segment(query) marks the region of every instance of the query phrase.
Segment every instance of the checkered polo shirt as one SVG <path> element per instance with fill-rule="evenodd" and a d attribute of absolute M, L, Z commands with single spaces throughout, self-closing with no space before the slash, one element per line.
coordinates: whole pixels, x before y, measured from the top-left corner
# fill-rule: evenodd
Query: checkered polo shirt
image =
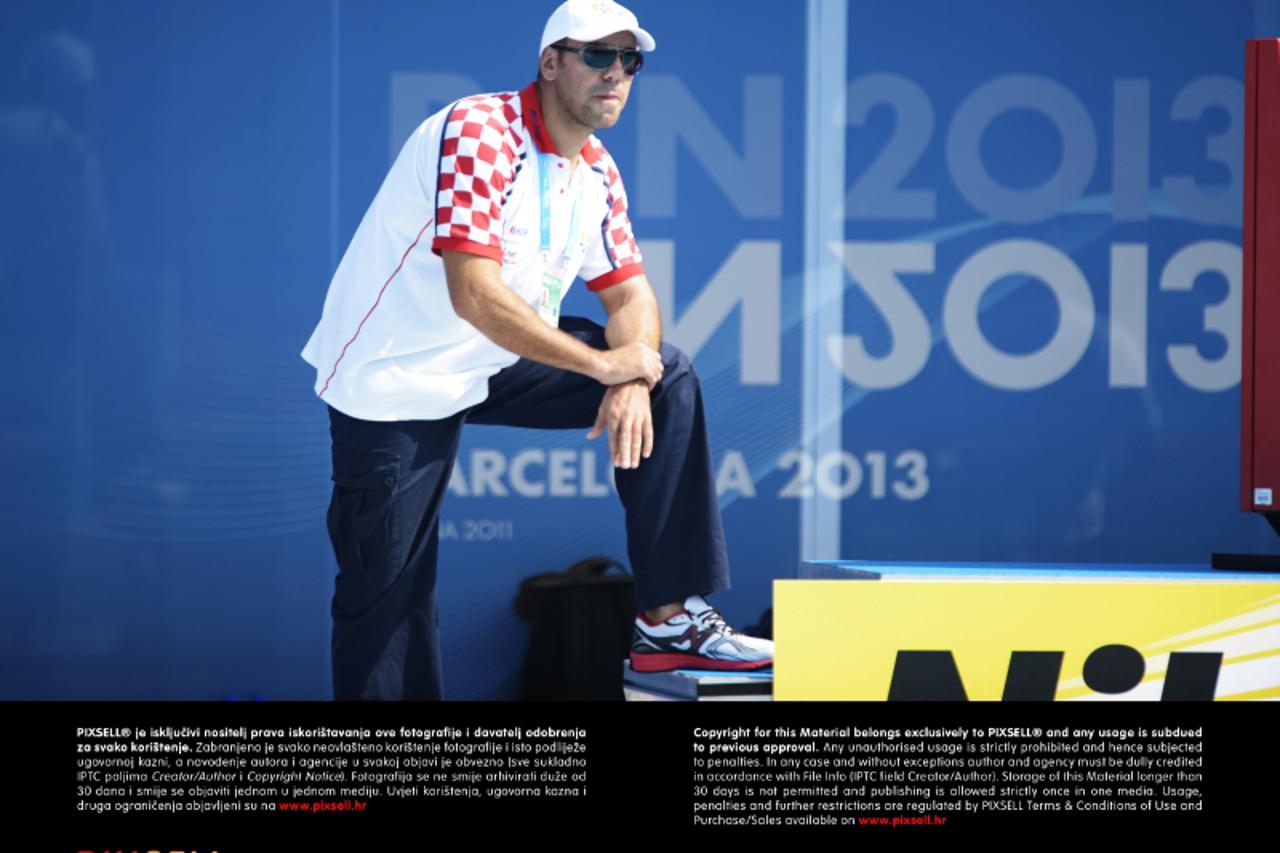
<path fill-rule="evenodd" d="M 543 124 L 536 83 L 521 91 L 465 97 L 427 119 L 408 140 L 359 226 L 331 282 L 320 321 L 301 356 L 317 370 L 316 394 L 350 417 L 378 421 L 445 418 L 486 398 L 488 378 L 518 360 L 453 312 L 440 254 L 443 249 L 480 255 L 501 263 L 501 279 L 533 308 L 540 297 L 544 264 L 540 246 L 539 151 L 551 155 L 551 243 L 553 255 L 568 247 L 567 281 L 581 275 L 591 290 L 600 290 L 644 272 L 628 216 L 625 190 L 611 156 L 593 135 L 584 146 L 576 170 L 557 152 Z M 569 234 L 574 204 L 578 205 L 579 234 Z"/>

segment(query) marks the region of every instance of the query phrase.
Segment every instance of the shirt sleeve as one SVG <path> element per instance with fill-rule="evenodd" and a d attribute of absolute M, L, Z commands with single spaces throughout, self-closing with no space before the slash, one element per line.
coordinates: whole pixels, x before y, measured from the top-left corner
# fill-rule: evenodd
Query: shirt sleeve
<path fill-rule="evenodd" d="M 432 251 L 438 255 L 447 250 L 478 255 L 502 262 L 502 208 L 510 194 L 518 162 L 510 129 L 517 116 L 509 95 L 479 97 L 458 102 L 446 120 L 441 139 L 436 185 L 436 209 Z"/>
<path fill-rule="evenodd" d="M 588 145 L 587 152 L 590 166 L 604 184 L 607 192 L 607 209 L 598 231 L 588 248 L 580 274 L 591 291 L 598 291 L 644 273 L 641 257 L 627 211 L 627 198 L 621 177 L 609 154 L 593 139 Z"/>

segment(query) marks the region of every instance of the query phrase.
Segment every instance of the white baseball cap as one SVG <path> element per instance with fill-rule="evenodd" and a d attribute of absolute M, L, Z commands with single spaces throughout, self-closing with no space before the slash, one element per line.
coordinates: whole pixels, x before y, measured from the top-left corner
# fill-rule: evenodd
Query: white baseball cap
<path fill-rule="evenodd" d="M 566 0 L 552 14 L 544 27 L 539 54 L 548 46 L 565 38 L 586 42 L 591 42 L 617 32 L 630 31 L 635 37 L 639 48 L 644 51 L 654 51 L 657 44 L 650 34 L 639 26 L 636 16 L 629 10 L 612 0 Z"/>

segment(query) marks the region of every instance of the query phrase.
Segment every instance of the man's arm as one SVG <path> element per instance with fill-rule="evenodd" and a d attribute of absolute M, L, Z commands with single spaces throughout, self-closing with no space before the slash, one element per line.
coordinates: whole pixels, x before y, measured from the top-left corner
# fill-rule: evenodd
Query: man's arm
<path fill-rule="evenodd" d="M 587 438 L 595 438 L 607 429 L 612 460 L 615 467 L 627 469 L 638 467 L 642 458 L 648 458 L 652 452 L 653 432 L 649 385 L 636 381 L 611 386 L 601 405 L 595 426 Z M 657 301 L 650 284 L 642 274 L 597 292 L 608 315 L 605 331 L 607 341 L 614 350 L 640 342 L 656 351 L 661 344 L 661 319 Z"/>
<path fill-rule="evenodd" d="M 451 301 L 456 313 L 501 347 L 520 356 L 551 366 L 584 374 L 610 387 L 635 380 L 647 390 L 662 377 L 662 363 L 655 346 L 640 339 L 615 344 L 610 338 L 611 350 L 597 350 L 547 324 L 501 280 L 499 263 L 489 258 L 447 250 L 442 253 Z"/>
<path fill-rule="evenodd" d="M 661 344 L 661 319 L 656 297 L 650 284 L 645 276 L 639 275 L 597 292 L 607 314 L 606 337 L 612 349 L 637 341 L 643 342 L 656 351 Z"/>

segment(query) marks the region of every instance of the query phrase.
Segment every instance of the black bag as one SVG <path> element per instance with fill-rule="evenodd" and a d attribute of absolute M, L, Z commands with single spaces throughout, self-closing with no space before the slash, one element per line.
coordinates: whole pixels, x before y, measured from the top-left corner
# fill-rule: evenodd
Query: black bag
<path fill-rule="evenodd" d="M 515 605 L 516 612 L 534 625 L 524 664 L 522 698 L 529 700 L 622 700 L 622 665 L 629 651 L 635 610 L 634 579 L 617 560 L 606 557 L 592 557 L 579 562 L 564 571 L 539 574 L 523 581 Z M 609 572 L 615 567 L 622 572 Z"/>

